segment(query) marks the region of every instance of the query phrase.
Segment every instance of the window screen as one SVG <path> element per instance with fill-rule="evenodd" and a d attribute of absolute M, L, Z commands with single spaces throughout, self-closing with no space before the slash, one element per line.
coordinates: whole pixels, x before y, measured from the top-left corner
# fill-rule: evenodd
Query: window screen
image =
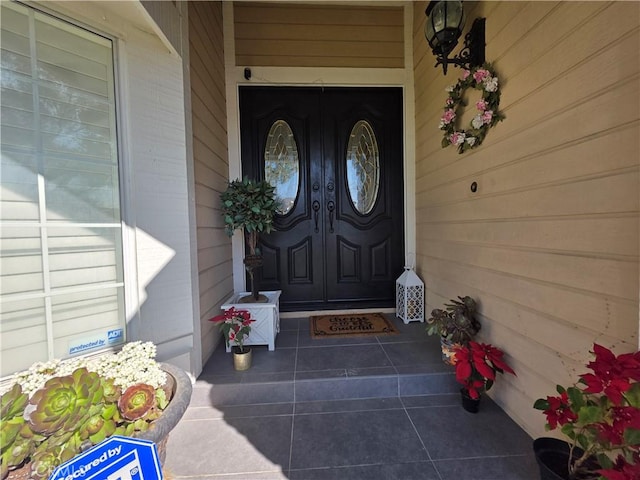
<path fill-rule="evenodd" d="M 0 315 L 1 353 L 0 372 L 2 376 L 27 368 L 34 362 L 73 356 L 106 348 L 124 341 L 124 286 L 122 266 L 122 244 L 114 82 L 113 47 L 111 40 L 61 20 L 19 4 L 2 2 L 1 61 L 0 268 Z"/>

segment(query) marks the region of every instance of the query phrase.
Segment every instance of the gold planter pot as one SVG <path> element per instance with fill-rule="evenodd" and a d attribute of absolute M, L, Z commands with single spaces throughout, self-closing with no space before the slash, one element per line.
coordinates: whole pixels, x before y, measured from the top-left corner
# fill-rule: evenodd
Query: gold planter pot
<path fill-rule="evenodd" d="M 235 370 L 239 371 L 243 371 L 249 369 L 251 365 L 252 355 L 252 349 L 245 347 L 244 352 L 240 352 L 240 349 L 237 347 L 233 347 L 232 351 L 233 351 L 234 366 Z"/>

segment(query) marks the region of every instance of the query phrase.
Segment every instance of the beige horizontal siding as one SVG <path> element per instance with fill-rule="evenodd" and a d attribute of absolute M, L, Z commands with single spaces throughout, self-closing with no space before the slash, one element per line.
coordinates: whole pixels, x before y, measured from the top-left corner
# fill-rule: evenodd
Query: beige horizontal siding
<path fill-rule="evenodd" d="M 403 7 L 286 4 L 270 3 L 234 2 L 236 65 L 243 66 L 323 67 L 403 68 L 404 64 L 403 19 Z"/>
<path fill-rule="evenodd" d="M 193 144 L 197 237 L 201 322 L 201 339 L 203 364 L 208 359 L 220 338 L 217 327 L 207 320 L 220 312 L 219 307 L 233 291 L 231 242 L 224 232 L 224 224 L 220 214 L 219 195 L 226 188 L 228 180 L 228 161 L 222 11 L 221 2 L 189 2 L 189 30 Z"/>
<path fill-rule="evenodd" d="M 471 295 L 479 301 L 483 329 L 479 337 L 503 348 L 519 376 L 501 379 L 492 394 L 506 410 L 534 436 L 544 434 L 544 417 L 532 409 L 534 399 L 554 393 L 556 383 L 575 381 L 590 356 L 589 351 L 595 340 L 621 353 L 638 349 L 640 172 L 640 57 L 636 54 L 640 38 L 640 4 L 633 2 L 557 2 L 465 2 L 469 20 L 481 15 L 487 18 L 487 58 L 499 73 L 505 121 L 490 130 L 482 146 L 460 156 L 452 146 L 442 150 L 438 125 L 446 97 L 445 87 L 458 81 L 460 69 L 452 68 L 446 77 L 433 67 L 434 59 L 422 36 L 425 2 L 414 4 L 414 72 L 416 107 L 416 188 L 418 269 L 426 284 L 428 312 L 457 295 Z M 470 191 L 471 182 L 479 184 L 476 194 Z M 464 129 L 470 117 L 469 111 L 460 127 Z"/>

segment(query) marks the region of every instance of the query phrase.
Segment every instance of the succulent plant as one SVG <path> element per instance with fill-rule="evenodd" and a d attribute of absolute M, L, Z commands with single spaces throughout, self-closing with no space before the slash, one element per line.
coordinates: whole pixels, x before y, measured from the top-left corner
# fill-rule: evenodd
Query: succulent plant
<path fill-rule="evenodd" d="M 50 435 L 61 429 L 65 430 L 72 429 L 83 422 L 88 413 L 89 407 L 99 403 L 103 397 L 102 383 L 99 375 L 93 372 L 88 372 L 86 368 L 81 368 L 76 370 L 70 375 L 62 377 L 55 377 L 46 382 L 45 386 L 34 394 L 28 402 L 33 409 L 24 410 L 33 431 L 46 435 Z"/>
<path fill-rule="evenodd" d="M 475 316 L 477 307 L 475 301 L 469 296 L 458 297 L 459 301 L 455 300 L 451 300 L 452 304 L 446 304 L 447 310 L 449 312 L 451 320 L 448 324 L 446 338 L 456 343 L 466 343 L 470 341 L 480 329 L 481 325 Z"/>
<path fill-rule="evenodd" d="M 44 449 L 34 454 L 31 463 L 31 479 L 48 479 L 56 467 L 65 461 L 61 455 L 63 448 L 58 446 L 58 447 Z"/>
<path fill-rule="evenodd" d="M 122 393 L 121 387 L 115 384 L 115 380 L 112 378 L 108 378 L 102 380 L 104 398 L 106 402 L 116 402 L 120 397 Z"/>
<path fill-rule="evenodd" d="M 28 457 L 33 453 L 35 446 L 34 442 L 21 436 L 17 436 L 10 444 L 7 444 L 8 447 L 2 455 L 1 460 L 1 468 L 2 478 L 5 478 L 8 473 L 9 469 L 16 468 L 23 464 Z"/>
<path fill-rule="evenodd" d="M 0 397 L 0 419 L 7 420 L 17 416 L 21 416 L 25 406 L 28 401 L 28 396 L 22 391 L 22 387 L 18 384 L 14 384 L 12 388 L 6 393 Z"/>
<path fill-rule="evenodd" d="M 24 462 L 33 452 L 35 448 L 35 442 L 23 416 L 23 412 L 28 400 L 28 396 L 22 392 L 21 386 L 16 384 L 6 393 L 0 397 L 0 466 L 2 478 L 6 478 L 9 468 L 18 466 Z M 27 435 L 23 436 L 21 432 L 25 431 Z"/>
<path fill-rule="evenodd" d="M 434 309 L 431 314 L 431 317 L 427 319 L 427 326 L 426 330 L 428 335 L 434 335 L 438 334 L 442 336 L 446 336 L 446 325 L 449 321 L 449 317 L 448 313 L 443 310 L 439 309 Z"/>
<path fill-rule="evenodd" d="M 125 390 L 124 395 L 118 378 L 110 378 L 107 372 L 97 373 L 82 367 L 74 370 L 70 375 L 62 374 L 48 379 L 39 390 L 25 392 L 19 381 L 0 397 L 0 478 L 5 479 L 12 470 L 23 467 L 28 468 L 32 479 L 46 479 L 58 465 L 65 462 L 94 445 L 115 434 L 133 436 L 148 429 L 152 421 L 158 418 L 169 402 L 173 391 L 173 384 L 159 386 L 140 383 Z"/>
<path fill-rule="evenodd" d="M 90 440 L 92 444 L 97 444 L 104 440 L 115 432 L 116 426 L 115 422 L 111 418 L 105 419 L 102 414 L 97 414 L 90 417 L 80 429 L 79 434 L 81 438 Z"/>
<path fill-rule="evenodd" d="M 156 394 L 155 389 L 149 385 L 143 384 L 138 384 L 130 387 L 124 392 L 118 401 L 118 408 L 123 418 L 133 421 L 137 420 L 143 417 L 155 406 L 156 402 L 155 398 Z"/>
<path fill-rule="evenodd" d="M 25 422 L 23 415 L 24 408 L 28 401 L 28 396 L 24 393 L 20 385 L 16 384 L 4 395 L 0 399 L 0 445 L 2 445 L 2 454 L 5 450 L 5 447 L 11 444 L 17 436 Z"/>
<path fill-rule="evenodd" d="M 455 343 L 461 343 L 465 344 L 473 338 L 476 333 L 480 330 L 480 324 L 475 315 L 477 310 L 476 303 L 470 296 L 458 297 L 458 300 L 452 299 L 450 304 L 445 304 L 447 310 L 435 309 L 432 311 L 431 316 L 427 321 L 427 326 L 426 330 L 429 335 L 438 334 Z"/>

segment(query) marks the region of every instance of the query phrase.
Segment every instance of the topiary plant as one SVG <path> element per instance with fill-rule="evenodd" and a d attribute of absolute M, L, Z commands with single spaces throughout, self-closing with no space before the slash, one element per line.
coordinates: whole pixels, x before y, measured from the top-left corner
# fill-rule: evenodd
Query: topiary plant
<path fill-rule="evenodd" d="M 254 269 L 262 265 L 262 259 L 258 246 L 259 233 L 270 233 L 274 228 L 273 222 L 277 207 L 277 202 L 275 198 L 275 189 L 268 181 L 255 181 L 246 177 L 241 180 L 237 179 L 229 183 L 227 190 L 221 194 L 222 212 L 225 224 L 225 231 L 229 237 L 233 236 L 234 232 L 239 229 L 243 230 L 246 243 L 249 249 L 249 254 L 245 256 L 244 262 L 251 281 L 252 301 L 259 301 L 258 287 L 254 277 Z"/>

